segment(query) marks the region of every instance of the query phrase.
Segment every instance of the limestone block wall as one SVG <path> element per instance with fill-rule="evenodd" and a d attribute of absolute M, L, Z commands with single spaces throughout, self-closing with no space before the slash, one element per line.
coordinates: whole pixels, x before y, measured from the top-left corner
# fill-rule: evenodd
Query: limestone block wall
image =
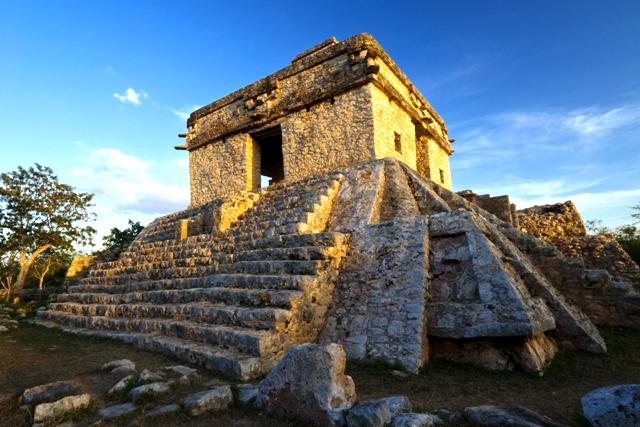
<path fill-rule="evenodd" d="M 428 152 L 429 170 L 429 174 L 428 178 L 437 183 L 446 189 L 451 190 L 452 186 L 452 181 L 449 160 L 449 154 L 445 151 L 433 140 L 428 140 L 427 148 Z"/>
<path fill-rule="evenodd" d="M 316 104 L 307 109 L 303 109 L 285 116 L 279 121 L 282 131 L 285 181 L 294 181 L 307 177 L 321 174 L 351 164 L 369 160 L 374 156 L 373 143 L 373 114 L 371 105 L 372 97 L 370 86 L 366 85 L 336 96 L 331 100 Z"/>
<path fill-rule="evenodd" d="M 189 152 L 190 187 L 191 197 L 191 206 L 195 207 L 211 201 L 216 198 L 226 196 L 239 191 L 250 191 L 255 182 L 259 182 L 260 176 L 255 174 L 255 169 L 248 168 L 249 162 L 255 155 L 253 144 L 247 134 L 237 134 L 226 138 L 218 140 L 197 150 Z"/>
<path fill-rule="evenodd" d="M 416 136 L 415 126 L 412 122 L 411 117 L 394 101 L 374 85 L 369 85 L 371 89 L 373 116 L 373 129 L 375 158 L 380 159 L 387 157 L 395 158 L 402 161 L 410 166 L 411 168 L 416 169 Z"/>
<path fill-rule="evenodd" d="M 416 372 L 428 358 L 428 345 L 425 324 L 426 314 L 424 301 L 427 295 L 429 264 L 428 227 L 426 217 L 418 216 L 410 218 L 400 218 L 360 228 L 352 237 L 352 243 L 343 264 L 334 295 L 334 305 L 327 318 L 320 340 L 342 343 L 349 358 L 354 359 L 384 360 L 393 363 L 398 363 L 411 372 Z"/>

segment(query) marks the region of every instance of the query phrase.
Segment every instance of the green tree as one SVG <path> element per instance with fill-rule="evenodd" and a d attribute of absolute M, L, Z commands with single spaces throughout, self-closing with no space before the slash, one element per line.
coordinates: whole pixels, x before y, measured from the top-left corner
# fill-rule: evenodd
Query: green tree
<path fill-rule="evenodd" d="M 24 286 L 29 270 L 38 257 L 51 248 L 60 250 L 71 249 L 73 244 L 87 245 L 91 243 L 91 237 L 96 231 L 86 224 L 95 217 L 87 210 L 91 205 L 93 194 L 75 192 L 73 187 L 59 182 L 57 177 L 50 168 L 36 163 L 35 166 L 27 169 L 20 167 L 15 171 L 1 174 L 0 201 L 0 246 L 6 252 L 16 253 L 18 261 L 18 272 L 11 294 L 20 294 Z"/>
<path fill-rule="evenodd" d="M 103 237 L 103 244 L 104 248 L 103 252 L 108 252 L 114 255 L 119 253 L 128 248 L 138 235 L 144 228 L 139 222 L 134 222 L 129 219 L 128 222 L 128 228 L 121 230 L 116 227 L 112 228 L 109 234 Z"/>

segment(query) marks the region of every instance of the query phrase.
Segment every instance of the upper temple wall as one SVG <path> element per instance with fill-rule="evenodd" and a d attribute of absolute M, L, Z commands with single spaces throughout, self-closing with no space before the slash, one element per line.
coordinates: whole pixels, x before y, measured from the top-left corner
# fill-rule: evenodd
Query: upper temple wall
<path fill-rule="evenodd" d="M 373 38 L 366 34 L 360 34 L 339 42 L 331 39 L 295 57 L 291 65 L 192 113 L 188 121 L 188 130 L 185 148 L 189 151 L 191 186 L 191 205 L 195 206 L 238 191 L 255 191 L 260 181 L 260 151 L 251 135 L 278 125 L 281 133 L 284 179 L 292 181 L 319 174 L 350 164 L 378 158 L 393 157 L 406 163 L 413 169 L 439 171 L 440 180 L 430 177 L 450 189 L 451 184 L 448 157 L 452 152 L 448 139 L 446 124 Z"/>

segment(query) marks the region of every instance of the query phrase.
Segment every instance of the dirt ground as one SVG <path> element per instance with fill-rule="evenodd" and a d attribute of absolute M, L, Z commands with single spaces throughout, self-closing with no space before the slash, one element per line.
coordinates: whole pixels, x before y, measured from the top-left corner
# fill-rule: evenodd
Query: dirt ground
<path fill-rule="evenodd" d="M 348 370 L 355 380 L 359 400 L 402 394 L 408 395 L 417 410 L 445 409 L 454 410 L 470 406 L 488 404 L 523 405 L 566 425 L 577 426 L 585 425 L 580 411 L 580 397 L 590 389 L 615 384 L 640 382 L 640 331 L 604 329 L 603 333 L 609 348 L 608 355 L 597 355 L 571 351 L 561 351 L 542 377 L 519 372 L 502 372 L 490 371 L 467 365 L 434 360 L 419 375 L 403 378 L 392 374 L 392 368 L 381 364 L 368 365 L 349 363 Z M 102 394 L 118 380 L 100 372 L 100 366 L 106 362 L 122 358 L 132 359 L 140 368 L 155 369 L 180 362 L 165 356 L 144 351 L 116 341 L 73 336 L 54 330 L 23 324 L 17 329 L 0 335 L 0 426 L 19 426 L 23 422 L 17 413 L 17 396 L 26 388 L 57 380 L 77 379 L 90 392 Z M 185 416 L 166 417 L 161 420 L 163 426 L 294 426 L 301 425 L 295 421 L 279 420 L 257 410 L 235 407 L 225 413 L 191 419 Z M 197 390 L 193 388 L 180 389 L 175 394 L 183 395 Z M 157 419 L 142 425 L 158 425 Z"/>

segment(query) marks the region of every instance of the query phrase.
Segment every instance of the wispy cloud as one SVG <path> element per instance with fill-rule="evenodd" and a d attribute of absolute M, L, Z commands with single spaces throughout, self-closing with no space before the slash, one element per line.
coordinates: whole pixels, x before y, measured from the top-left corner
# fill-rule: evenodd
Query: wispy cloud
<path fill-rule="evenodd" d="M 569 110 L 512 111 L 485 116 L 459 125 L 452 123 L 450 128 L 461 133 L 452 135 L 459 141 L 455 144 L 456 156 L 453 161 L 458 169 L 473 168 L 480 164 L 517 157 L 538 156 L 545 154 L 598 148 L 599 141 L 610 142 L 602 138 L 616 131 L 631 126 L 640 125 L 640 105 L 632 104 L 608 108 L 592 107 Z"/>
<path fill-rule="evenodd" d="M 184 121 L 186 121 L 189 117 L 192 112 L 200 108 L 202 106 L 196 105 L 192 105 L 190 106 L 186 106 L 180 109 L 171 109 L 172 113 Z"/>
<path fill-rule="evenodd" d="M 113 97 L 117 99 L 119 102 L 127 104 L 127 103 L 132 104 L 138 106 L 142 104 L 142 100 L 148 98 L 149 96 L 146 92 L 142 91 L 137 91 L 129 86 L 124 93 L 125 94 L 114 93 Z"/>
<path fill-rule="evenodd" d="M 146 160 L 134 155 L 125 153 L 117 148 L 101 148 L 89 152 L 87 156 L 81 160 L 81 166 L 71 170 L 71 176 L 76 187 L 84 191 L 95 193 L 94 201 L 98 218 L 97 228 L 99 237 L 115 226 L 126 226 L 126 220 L 130 218 L 146 224 L 157 216 L 186 208 L 189 200 L 188 175 L 188 165 L 185 159 L 177 159 L 161 164 Z M 168 182 L 166 177 L 178 177 L 178 182 Z"/>

